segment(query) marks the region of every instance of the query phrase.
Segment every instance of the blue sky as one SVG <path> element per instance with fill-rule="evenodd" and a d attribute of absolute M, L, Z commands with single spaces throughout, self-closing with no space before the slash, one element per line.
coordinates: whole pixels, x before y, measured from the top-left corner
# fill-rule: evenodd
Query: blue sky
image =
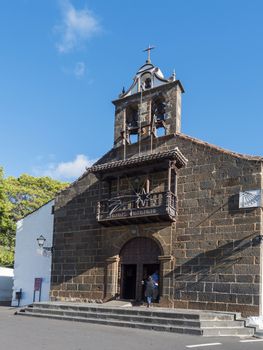
<path fill-rule="evenodd" d="M 112 147 L 113 135 L 114 107 L 111 103 L 121 91 L 123 86 L 129 87 L 138 68 L 145 62 L 146 55 L 141 51 L 150 44 L 156 46 L 152 53 L 152 62 L 161 68 L 165 76 L 170 76 L 174 68 L 185 89 L 182 110 L 182 132 L 211 143 L 237 152 L 262 156 L 263 106 L 263 0 L 196 0 L 130 1 L 110 0 L 2 0 L 1 4 L 0 21 L 0 165 L 4 167 L 5 175 L 19 176 L 22 172 L 37 176 L 49 175 L 55 178 L 71 181 L 81 173 L 85 167 L 101 156 Z"/>

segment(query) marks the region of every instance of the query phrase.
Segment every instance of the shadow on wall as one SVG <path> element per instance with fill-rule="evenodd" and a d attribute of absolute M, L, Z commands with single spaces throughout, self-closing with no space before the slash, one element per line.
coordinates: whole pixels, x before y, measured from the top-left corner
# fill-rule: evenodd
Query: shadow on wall
<path fill-rule="evenodd" d="M 212 275 L 219 274 L 232 274 L 232 266 L 239 263 L 241 264 L 243 257 L 239 255 L 243 251 L 249 248 L 259 246 L 261 240 L 259 236 L 253 237 L 254 233 L 239 240 L 233 241 L 218 247 L 218 248 L 201 253 L 196 256 L 174 270 L 174 275 L 175 281 L 188 281 L 193 283 L 187 285 L 189 290 L 194 290 L 198 287 L 194 287 L 198 281 L 209 280 L 214 283 Z M 193 275 L 195 280 L 193 281 Z M 246 265 L 245 262 L 242 264 Z"/>
<path fill-rule="evenodd" d="M 191 300 L 191 293 L 201 292 L 208 293 L 216 292 L 229 293 L 229 301 L 233 299 L 230 293 L 230 282 L 235 283 L 235 273 L 240 275 L 240 282 L 249 283 L 253 284 L 253 289 L 251 286 L 251 293 L 258 294 L 258 287 L 256 281 L 253 280 L 253 276 L 259 275 L 259 265 L 254 264 L 254 257 L 260 254 L 253 249 L 260 247 L 261 237 L 258 232 L 253 232 L 237 240 L 232 238 L 229 232 L 229 238 L 221 239 L 221 241 L 227 241 L 227 243 L 220 245 L 220 238 L 214 240 L 213 243 L 218 244 L 217 248 L 200 253 L 191 258 L 185 263 L 177 267 L 169 276 L 174 278 L 175 286 L 175 299 L 181 299 L 184 294 L 186 300 Z M 199 226 L 226 206 L 230 215 L 234 215 L 241 212 L 245 214 L 256 210 L 255 208 L 243 209 L 239 209 L 239 193 L 229 197 L 228 201 L 208 215 L 206 218 L 194 226 L 195 228 Z M 217 301 L 215 295 L 211 295 L 202 301 Z M 258 274 L 254 268 L 251 274 L 250 269 L 251 265 L 258 267 Z M 217 283 L 217 287 L 212 289 L 212 283 Z M 246 254 L 242 253 L 250 248 L 250 251 Z M 222 286 L 219 285 L 225 282 L 229 284 Z M 212 237 L 215 238 L 216 234 L 215 232 Z M 204 241 L 203 237 L 200 241 Z M 186 295 L 188 292 L 188 298 Z"/>

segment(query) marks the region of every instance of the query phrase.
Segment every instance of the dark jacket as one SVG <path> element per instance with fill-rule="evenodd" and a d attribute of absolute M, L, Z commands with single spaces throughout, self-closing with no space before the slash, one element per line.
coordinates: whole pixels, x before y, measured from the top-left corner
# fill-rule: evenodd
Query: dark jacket
<path fill-rule="evenodd" d="M 145 295 L 145 297 L 153 297 L 153 296 L 155 285 L 154 281 L 152 279 L 148 279 L 146 282 Z"/>

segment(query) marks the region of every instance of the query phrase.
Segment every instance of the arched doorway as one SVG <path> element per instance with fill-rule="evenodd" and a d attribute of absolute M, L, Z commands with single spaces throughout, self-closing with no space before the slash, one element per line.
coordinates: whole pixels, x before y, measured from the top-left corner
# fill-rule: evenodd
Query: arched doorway
<path fill-rule="evenodd" d="M 160 269 L 159 265 L 158 256 L 162 255 L 161 249 L 155 241 L 149 238 L 143 237 L 139 237 L 132 239 L 125 244 L 121 250 L 120 255 L 120 272 L 121 276 L 120 289 L 121 299 L 134 299 L 139 301 L 143 299 L 143 287 L 142 280 L 155 273 L 156 271 L 160 276 Z"/>

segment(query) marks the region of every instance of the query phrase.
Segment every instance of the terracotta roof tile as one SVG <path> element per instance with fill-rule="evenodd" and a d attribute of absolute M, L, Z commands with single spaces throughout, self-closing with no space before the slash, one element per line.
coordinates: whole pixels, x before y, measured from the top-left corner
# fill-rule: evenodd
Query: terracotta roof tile
<path fill-rule="evenodd" d="M 86 173 L 100 173 L 112 170 L 130 167 L 132 167 L 135 165 L 148 164 L 157 161 L 168 159 L 172 159 L 177 161 L 178 167 L 181 167 L 187 164 L 187 159 L 183 155 L 177 147 L 173 150 L 149 154 L 138 157 L 130 158 L 125 160 L 121 160 L 95 165 L 87 169 Z"/>

